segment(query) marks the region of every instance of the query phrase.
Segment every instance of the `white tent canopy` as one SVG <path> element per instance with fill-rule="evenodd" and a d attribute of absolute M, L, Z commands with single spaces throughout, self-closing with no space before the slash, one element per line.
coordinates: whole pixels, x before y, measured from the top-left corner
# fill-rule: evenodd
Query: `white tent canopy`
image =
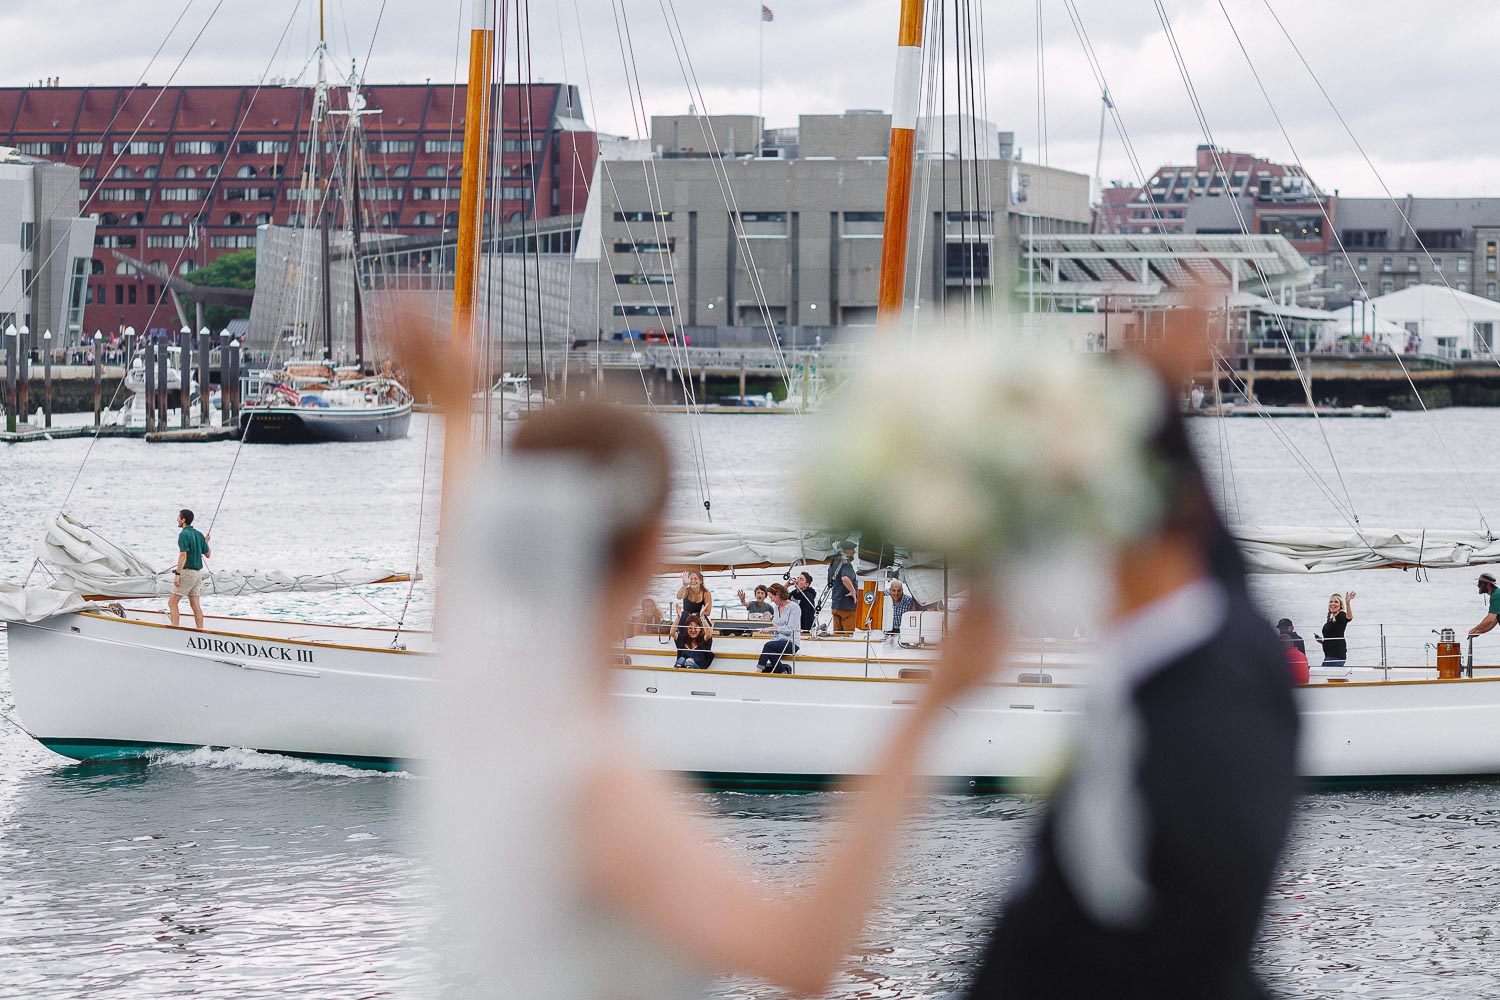
<path fill-rule="evenodd" d="M 1364 307 L 1376 320 L 1414 331 L 1421 339 L 1421 353 L 1460 356 L 1462 351 L 1469 351 L 1472 357 L 1487 357 L 1489 348 L 1482 343 L 1476 343 L 1476 325 L 1488 330 L 1490 348 L 1494 346 L 1496 333 L 1500 333 L 1500 303 L 1475 295 L 1440 285 L 1418 284 L 1370 299 Z M 1404 348 L 1405 332 L 1396 349 Z M 1354 310 L 1362 306 L 1356 302 Z"/>
<path fill-rule="evenodd" d="M 1381 317 L 1370 303 L 1360 302 L 1328 313 L 1331 321 L 1322 327 L 1320 343 L 1332 343 L 1352 338 L 1360 341 L 1366 334 L 1376 343 L 1384 346 L 1395 352 L 1405 352 L 1408 332 L 1405 328 Z"/>

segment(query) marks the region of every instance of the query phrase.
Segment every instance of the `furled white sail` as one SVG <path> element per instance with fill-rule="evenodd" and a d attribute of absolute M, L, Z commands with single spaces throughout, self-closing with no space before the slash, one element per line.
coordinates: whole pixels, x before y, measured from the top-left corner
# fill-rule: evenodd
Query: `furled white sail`
<path fill-rule="evenodd" d="M 698 568 L 728 568 L 766 565 L 787 566 L 793 563 L 822 561 L 835 551 L 840 539 L 826 530 L 776 526 L 691 522 L 673 522 L 667 526 L 663 542 L 663 559 L 671 565 Z"/>
<path fill-rule="evenodd" d="M 1231 530 L 1242 549 L 1252 572 L 1309 574 L 1392 567 L 1460 568 L 1473 565 L 1500 562 L 1500 539 L 1479 531 L 1457 530 L 1361 528 L 1358 532 L 1351 529 L 1235 525 Z"/>
<path fill-rule="evenodd" d="M 157 569 L 129 550 L 103 538 L 98 532 L 67 515 L 59 514 L 38 545 L 37 554 L 50 578 L 48 586 L 28 587 L 0 584 L 0 621 L 34 621 L 87 606 L 87 598 L 127 599 L 170 595 L 172 587 L 172 567 Z M 313 592 L 410 579 L 406 575 L 376 567 L 354 567 L 332 571 L 295 574 L 277 570 L 215 570 L 204 573 L 201 589 L 205 595 L 232 596 L 292 592 Z"/>

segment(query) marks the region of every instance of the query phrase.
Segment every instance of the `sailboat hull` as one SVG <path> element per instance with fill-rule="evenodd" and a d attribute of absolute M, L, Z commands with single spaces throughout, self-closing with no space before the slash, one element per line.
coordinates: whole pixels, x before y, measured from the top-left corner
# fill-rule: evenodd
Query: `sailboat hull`
<path fill-rule="evenodd" d="M 408 433 L 411 415 L 410 403 L 395 406 L 353 410 L 333 407 L 258 406 L 246 409 L 241 416 L 242 440 L 251 443 L 277 443 L 281 444 L 374 441 L 405 438 Z"/>
<path fill-rule="evenodd" d="M 129 618 L 83 611 L 10 628 L 10 673 L 19 721 L 44 744 L 75 760 L 116 760 L 145 756 L 158 749 L 238 747 L 373 768 L 418 768 L 428 755 L 426 700 L 436 690 L 438 658 L 427 654 L 426 634 L 235 619 L 210 619 L 211 631 L 169 627 L 152 613 L 132 612 Z M 871 669 L 808 657 L 793 675 L 758 674 L 750 664 L 726 657 L 724 669 L 681 671 L 634 650 L 614 670 L 612 683 L 622 719 L 654 766 L 728 788 L 805 791 L 870 771 L 891 728 L 921 694 L 920 662 L 891 659 Z M 1417 669 L 1383 672 L 1355 669 L 1351 682 L 1311 684 L 1296 691 L 1304 722 L 1301 771 L 1314 780 L 1363 782 L 1500 774 L 1500 674 L 1440 681 Z M 1071 672 L 1050 667 L 1046 682 L 1021 681 L 1036 669 L 1021 663 L 959 704 L 921 768 L 951 788 L 982 792 L 1045 779 L 1059 768 L 1085 710 L 1087 687 L 1052 681 Z"/>

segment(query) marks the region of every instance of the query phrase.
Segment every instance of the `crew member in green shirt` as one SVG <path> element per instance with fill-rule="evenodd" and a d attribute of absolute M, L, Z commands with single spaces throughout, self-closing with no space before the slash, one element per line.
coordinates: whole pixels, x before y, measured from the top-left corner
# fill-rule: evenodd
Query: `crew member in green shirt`
<path fill-rule="evenodd" d="M 1500 619 L 1500 590 L 1497 590 L 1495 576 L 1487 572 L 1480 575 L 1477 582 L 1478 592 L 1487 597 L 1487 612 L 1483 619 L 1467 633 L 1470 638 L 1491 631 Z"/>
<path fill-rule="evenodd" d="M 193 614 L 196 628 L 202 630 L 204 626 L 204 617 L 200 601 L 201 579 L 203 559 L 211 556 L 208 537 L 193 527 L 194 513 L 189 509 L 181 509 L 176 522 L 180 529 L 178 539 L 179 554 L 173 576 L 173 586 L 168 607 L 171 624 L 176 628 L 179 624 L 179 602 L 182 597 L 187 596 Z"/>

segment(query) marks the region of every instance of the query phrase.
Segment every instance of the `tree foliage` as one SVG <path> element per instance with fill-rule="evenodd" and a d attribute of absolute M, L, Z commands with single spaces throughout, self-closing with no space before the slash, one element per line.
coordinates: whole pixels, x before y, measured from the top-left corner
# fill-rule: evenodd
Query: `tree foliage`
<path fill-rule="evenodd" d="M 182 276 L 187 282 L 210 287 L 251 289 L 255 287 L 256 253 L 255 249 L 246 249 L 220 256 L 206 266 Z M 232 318 L 249 318 L 248 309 L 219 306 L 205 306 L 205 321 L 211 330 L 217 331 L 223 329 Z M 192 301 L 190 296 L 184 295 L 184 300 Z"/>

